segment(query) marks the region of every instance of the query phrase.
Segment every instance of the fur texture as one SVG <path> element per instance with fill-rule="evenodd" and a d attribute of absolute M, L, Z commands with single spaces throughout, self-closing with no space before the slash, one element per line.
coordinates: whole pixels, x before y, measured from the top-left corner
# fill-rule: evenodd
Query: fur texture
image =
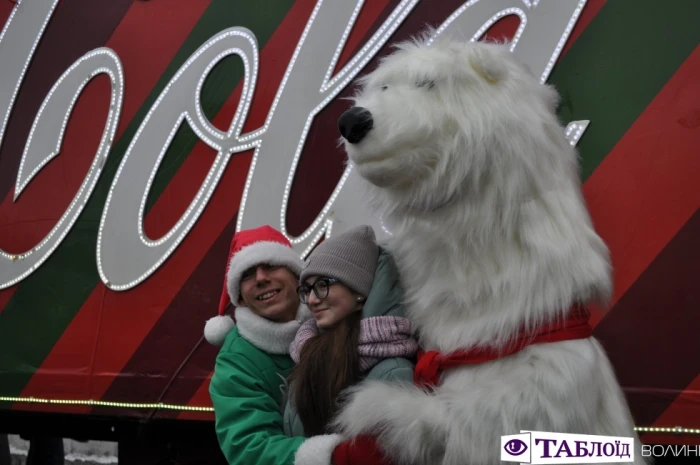
<path fill-rule="evenodd" d="M 373 197 L 374 205 L 393 234 L 388 245 L 396 258 L 407 295 L 407 313 L 419 335 L 422 349 L 446 352 L 484 345 L 503 346 L 522 324 L 532 327 L 562 315 L 574 303 L 606 303 L 611 295 L 611 269 L 607 247 L 594 229 L 581 193 L 575 149 L 568 143 L 555 113 L 558 97 L 555 89 L 541 84 L 502 44 L 438 42 L 428 46 L 418 40 L 404 43 L 363 80 L 354 105 L 370 110 L 374 128 L 358 144 L 345 143 L 346 151 Z M 456 465 L 500 463 L 500 436 L 527 430 L 622 436 L 635 436 L 630 411 L 603 348 L 594 338 L 530 346 L 518 354 L 488 363 L 448 370 L 434 393 L 425 392 L 411 385 L 395 386 L 369 381 L 354 388 L 335 424 L 344 435 L 376 434 L 382 447 L 399 463 Z M 644 463 L 638 443 L 635 464 Z"/>

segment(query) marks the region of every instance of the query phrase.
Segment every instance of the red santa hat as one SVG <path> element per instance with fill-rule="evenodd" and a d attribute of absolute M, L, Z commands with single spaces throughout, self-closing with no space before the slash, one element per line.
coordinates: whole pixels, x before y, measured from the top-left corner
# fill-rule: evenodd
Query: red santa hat
<path fill-rule="evenodd" d="M 235 325 L 235 320 L 232 315 L 225 314 L 229 305 L 238 306 L 240 295 L 240 282 L 243 272 L 252 267 L 261 264 L 280 265 L 285 266 L 297 275 L 301 273 L 304 263 L 300 256 L 293 249 L 290 243 L 282 233 L 269 226 L 261 227 L 237 232 L 231 242 L 226 273 L 218 310 L 218 316 L 209 319 L 206 323 L 204 333 L 206 340 L 213 345 L 220 346 L 228 333 Z"/>

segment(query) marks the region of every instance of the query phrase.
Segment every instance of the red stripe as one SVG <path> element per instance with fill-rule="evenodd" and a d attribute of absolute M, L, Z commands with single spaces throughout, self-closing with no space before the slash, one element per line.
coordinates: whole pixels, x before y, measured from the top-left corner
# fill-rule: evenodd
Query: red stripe
<path fill-rule="evenodd" d="M 7 2 L 0 2 L 0 26 L 1 24 L 0 30 L 4 29 L 5 24 L 15 5 L 14 3 L 5 1 Z"/>
<path fill-rule="evenodd" d="M 696 78 L 700 75 L 700 47 L 698 47 L 681 66 L 587 181 L 584 186 L 584 193 L 596 228 L 610 248 L 614 270 L 614 298 L 608 309 L 615 304 L 683 225 L 700 206 L 700 158 L 697 151 L 700 146 L 700 115 L 696 102 L 700 101 L 700 87 Z M 596 309 L 592 316 L 592 324 L 596 325 L 608 310 Z"/>
<path fill-rule="evenodd" d="M 179 49 L 182 43 L 208 6 L 210 0 L 172 0 L 168 2 L 134 2 L 106 45 L 118 54 L 123 64 L 125 83 L 124 103 L 119 134 L 127 127 L 126 122 L 131 121 Z M 89 374 L 102 303 L 103 286 L 98 286 L 88 299 L 23 391 L 21 395 L 41 397 L 60 393 L 60 397 L 89 398 L 89 388 L 85 376 Z M 88 122 L 81 120 L 70 123 L 69 128 L 73 127 L 83 129 Z M 93 113 L 83 112 L 84 117 L 98 120 Z M 98 96 L 104 100 L 108 90 L 104 89 Z M 91 159 L 95 144 L 87 147 Z M 45 185 L 38 180 L 35 184 L 45 190 Z M 58 392 L 49 386 L 63 386 Z M 65 166 L 75 170 L 73 161 Z M 73 144 L 81 144 L 76 139 Z"/>

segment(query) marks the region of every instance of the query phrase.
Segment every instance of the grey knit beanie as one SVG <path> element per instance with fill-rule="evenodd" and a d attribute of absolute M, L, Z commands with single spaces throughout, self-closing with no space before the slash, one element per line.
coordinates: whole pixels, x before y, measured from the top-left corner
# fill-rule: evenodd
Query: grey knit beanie
<path fill-rule="evenodd" d="M 348 287 L 365 297 L 369 294 L 372 286 L 377 265 L 379 251 L 374 230 L 369 226 L 363 225 L 354 228 L 340 235 L 330 237 L 315 248 L 307 259 L 307 263 L 301 274 L 300 279 L 302 283 L 310 276 L 320 276 L 338 279 Z"/>

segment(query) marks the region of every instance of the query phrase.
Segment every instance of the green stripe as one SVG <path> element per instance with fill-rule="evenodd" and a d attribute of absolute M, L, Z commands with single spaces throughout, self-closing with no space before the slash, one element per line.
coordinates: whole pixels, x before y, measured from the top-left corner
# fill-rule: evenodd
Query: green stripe
<path fill-rule="evenodd" d="M 208 39 L 223 29 L 236 25 L 244 25 L 255 33 L 261 50 L 293 5 L 293 0 L 238 1 L 224 0 L 213 0 L 192 31 L 122 136 L 113 148 L 98 185 L 75 226 L 52 256 L 32 275 L 24 281 L 0 315 L 0 395 L 17 396 L 49 353 L 99 281 L 95 257 L 98 225 L 108 191 L 119 164 L 139 126 L 165 86 L 186 60 Z M 224 59 L 211 73 L 202 91 L 202 106 L 208 118 L 213 119 L 243 77 L 243 67 L 239 59 Z M 164 159 L 149 197 L 149 207 L 163 191 L 198 140 L 187 124 L 180 129 Z"/>
<path fill-rule="evenodd" d="M 562 103 L 559 114 L 563 123 L 584 119 L 592 121 L 578 145 L 582 160 L 582 175 L 584 180 L 588 178 L 700 42 L 700 0 L 677 0 L 661 2 L 653 0 L 608 0 L 571 48 L 556 66 L 549 80 L 562 94 Z"/>

